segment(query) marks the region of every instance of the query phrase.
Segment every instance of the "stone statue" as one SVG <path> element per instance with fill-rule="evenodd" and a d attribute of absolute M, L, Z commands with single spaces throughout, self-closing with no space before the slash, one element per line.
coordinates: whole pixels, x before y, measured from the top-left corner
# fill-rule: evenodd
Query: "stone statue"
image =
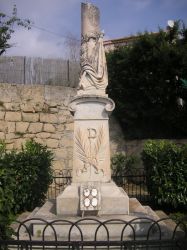
<path fill-rule="evenodd" d="M 108 79 L 106 62 L 105 53 L 103 45 L 103 39 L 104 33 L 100 32 L 99 21 L 99 11 L 97 7 L 89 3 L 85 4 L 83 2 L 81 6 L 82 8 L 82 30 L 81 53 L 81 69 L 80 80 L 78 89 L 80 93 L 95 93 L 104 94 L 106 88 L 108 84 Z"/>

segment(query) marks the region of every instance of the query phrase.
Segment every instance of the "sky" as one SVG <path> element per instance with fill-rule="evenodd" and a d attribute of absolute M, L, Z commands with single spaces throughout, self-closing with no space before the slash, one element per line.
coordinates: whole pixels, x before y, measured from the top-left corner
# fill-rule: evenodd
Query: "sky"
<path fill-rule="evenodd" d="M 25 19 L 30 19 L 33 23 L 33 25 L 29 31 L 26 29 L 14 26 L 15 31 L 11 38 L 10 43 L 14 46 L 8 50 L 4 55 L 9 56 L 28 56 L 50 58 L 68 58 L 66 40 L 67 42 L 67 37 L 73 37 L 79 40 L 81 31 L 80 29 L 81 19 L 81 2 L 88 2 L 88 1 L 74 0 L 0 0 L 0 11 L 10 16 L 11 15 L 14 4 L 16 4 L 18 17 Z M 105 40 L 113 39 L 135 35 L 139 32 L 154 32 L 158 31 L 158 27 L 165 29 L 167 25 L 167 20 L 177 20 L 182 19 L 187 26 L 187 0 L 90 0 L 89 2 L 97 6 L 100 10 L 101 28 L 105 33 Z"/>

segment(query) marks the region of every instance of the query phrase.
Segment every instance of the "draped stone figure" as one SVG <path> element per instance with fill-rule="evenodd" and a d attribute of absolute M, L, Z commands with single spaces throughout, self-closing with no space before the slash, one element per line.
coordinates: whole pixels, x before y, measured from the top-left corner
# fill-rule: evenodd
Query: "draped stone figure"
<path fill-rule="evenodd" d="M 103 45 L 103 39 L 104 33 L 100 32 L 99 21 L 100 16 L 99 15 L 99 11 L 97 7 L 90 4 L 82 4 L 82 30 L 81 53 L 81 71 L 79 85 L 78 89 L 78 93 L 94 93 L 104 94 L 106 88 L 108 84 L 108 79 L 106 62 L 105 53 Z"/>

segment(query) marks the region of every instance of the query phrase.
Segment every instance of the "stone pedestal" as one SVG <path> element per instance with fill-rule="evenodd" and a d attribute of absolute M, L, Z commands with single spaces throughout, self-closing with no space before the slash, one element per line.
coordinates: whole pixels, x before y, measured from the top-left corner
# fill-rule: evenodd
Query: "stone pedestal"
<path fill-rule="evenodd" d="M 74 143 L 73 166 L 73 175 L 72 184 L 65 189 L 64 192 L 57 197 L 57 215 L 80 215 L 80 187 L 81 183 L 91 182 L 100 183 L 101 201 L 101 209 L 99 212 L 100 215 L 106 215 L 129 214 L 129 199 L 126 193 L 122 189 L 117 187 L 111 180 L 110 156 L 109 135 L 109 129 L 108 124 L 109 114 L 114 108 L 114 102 L 106 96 L 92 95 L 77 95 L 72 101 L 70 107 L 74 115 Z"/>
<path fill-rule="evenodd" d="M 99 216 L 108 215 L 122 215 L 129 214 L 129 198 L 128 196 L 122 188 L 117 187 L 115 183 L 113 182 L 110 182 L 106 183 L 102 183 L 100 184 L 101 194 L 101 209 L 98 213 Z M 57 197 L 56 202 L 57 215 L 72 216 L 81 216 L 80 205 L 80 183 L 73 183 L 65 189 L 63 193 L 62 193 Z"/>
<path fill-rule="evenodd" d="M 107 182 L 111 181 L 110 158 L 109 135 L 108 119 L 108 115 L 114 108 L 114 102 L 109 98 L 104 96 L 90 95 L 85 95 L 81 96 L 78 96 L 73 99 L 70 106 L 71 110 L 74 114 L 74 142 L 73 165 L 73 182 L 79 182 L 98 181 Z"/>

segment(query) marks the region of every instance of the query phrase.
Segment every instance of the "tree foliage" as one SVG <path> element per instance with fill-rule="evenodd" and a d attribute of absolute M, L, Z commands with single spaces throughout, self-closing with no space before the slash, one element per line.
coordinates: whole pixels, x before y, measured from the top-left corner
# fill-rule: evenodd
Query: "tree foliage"
<path fill-rule="evenodd" d="M 16 25 L 21 26 L 25 28 L 30 29 L 31 27 L 31 21 L 27 19 L 23 20 L 17 17 L 17 9 L 15 4 L 13 8 L 12 16 L 10 17 L 5 14 L 0 12 L 0 56 L 9 48 L 13 46 L 9 43 L 9 39 L 10 40 L 12 34 L 14 33 L 14 26 Z"/>
<path fill-rule="evenodd" d="M 129 46 L 121 47 L 107 55 L 107 59 L 109 75 L 109 81 L 108 92 L 110 97 L 114 99 L 116 106 L 115 113 L 121 123 L 127 138 L 174 138 L 187 137 L 187 86 L 186 82 L 187 76 L 187 29 L 178 20 L 173 26 L 166 31 L 160 29 L 158 33 L 150 33 L 140 34 L 135 42 Z M 183 100 L 182 107 L 177 101 Z"/>

